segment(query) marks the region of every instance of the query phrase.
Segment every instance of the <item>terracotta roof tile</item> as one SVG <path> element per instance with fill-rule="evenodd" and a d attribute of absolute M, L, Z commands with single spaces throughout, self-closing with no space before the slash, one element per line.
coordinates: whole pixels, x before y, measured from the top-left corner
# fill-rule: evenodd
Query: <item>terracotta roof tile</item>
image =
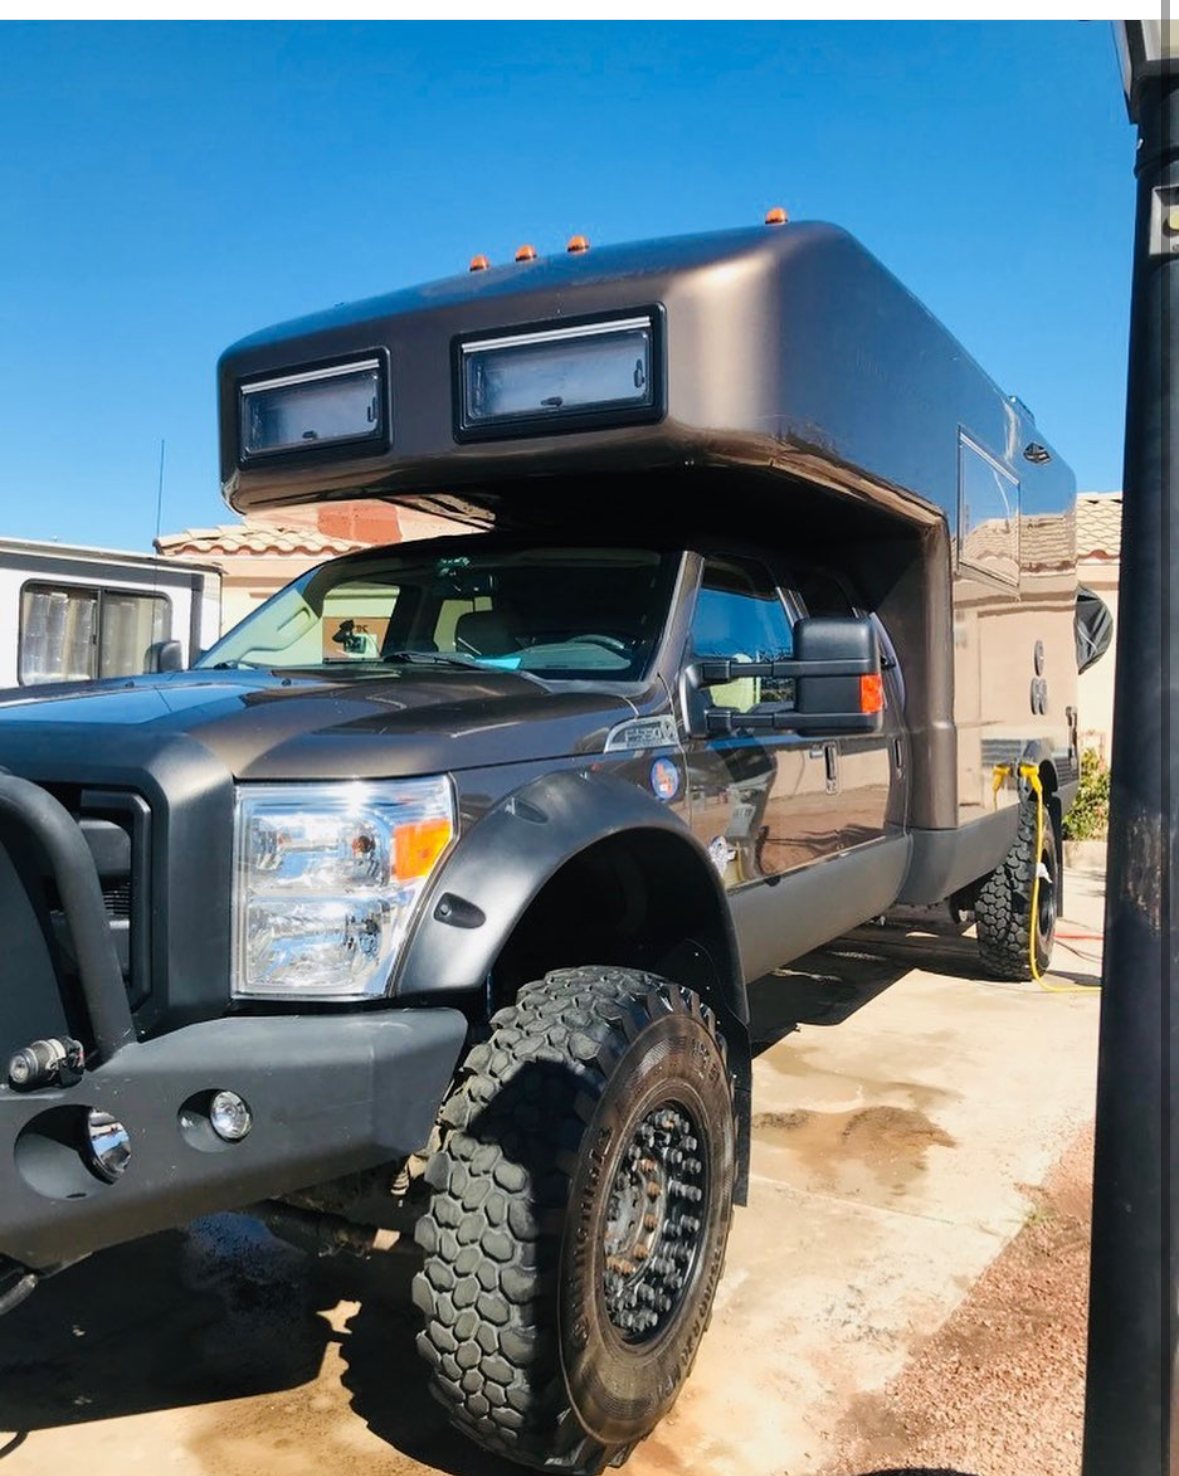
<path fill-rule="evenodd" d="M 1077 503 L 1077 549 L 1079 558 L 1102 558 L 1114 560 L 1120 558 L 1122 503 L 1122 492 L 1078 494 Z"/>
<path fill-rule="evenodd" d="M 220 526 L 212 528 L 186 529 L 179 533 L 163 535 L 156 542 L 157 551 L 168 556 L 199 554 L 212 555 L 290 556 L 325 557 L 346 553 L 367 546 L 357 541 L 325 535 L 310 527 L 287 528 L 255 522 Z"/>

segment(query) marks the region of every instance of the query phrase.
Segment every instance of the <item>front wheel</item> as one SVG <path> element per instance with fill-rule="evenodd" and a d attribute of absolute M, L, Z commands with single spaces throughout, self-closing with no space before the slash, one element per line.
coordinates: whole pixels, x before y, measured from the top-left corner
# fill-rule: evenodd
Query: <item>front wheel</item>
<path fill-rule="evenodd" d="M 459 1086 L 443 1109 L 443 1142 L 426 1173 L 435 1194 L 416 1235 L 427 1256 L 413 1294 L 427 1321 L 418 1345 L 432 1369 L 432 1386 L 454 1423 L 484 1446 L 530 1465 L 586 1474 L 622 1457 L 671 1407 L 694 1361 L 719 1281 L 731 1215 L 736 1143 L 731 1086 L 714 1017 L 693 993 L 655 976 L 630 970 L 588 967 L 558 971 L 522 989 L 515 1005 L 496 1014 L 491 1039 L 470 1052 Z"/>

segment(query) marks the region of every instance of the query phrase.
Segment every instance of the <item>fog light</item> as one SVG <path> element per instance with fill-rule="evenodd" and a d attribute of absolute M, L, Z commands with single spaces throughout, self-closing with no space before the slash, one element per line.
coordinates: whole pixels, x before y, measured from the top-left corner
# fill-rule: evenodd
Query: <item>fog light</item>
<path fill-rule="evenodd" d="M 248 1105 L 242 1098 L 232 1091 L 219 1091 L 212 1097 L 209 1108 L 209 1121 L 218 1136 L 229 1143 L 243 1140 L 252 1128 L 252 1114 Z"/>
<path fill-rule="evenodd" d="M 90 1166 L 97 1175 L 108 1183 L 113 1183 L 125 1172 L 131 1156 L 130 1136 L 124 1125 L 105 1111 L 93 1108 L 88 1110 L 86 1119 L 87 1147 Z"/>

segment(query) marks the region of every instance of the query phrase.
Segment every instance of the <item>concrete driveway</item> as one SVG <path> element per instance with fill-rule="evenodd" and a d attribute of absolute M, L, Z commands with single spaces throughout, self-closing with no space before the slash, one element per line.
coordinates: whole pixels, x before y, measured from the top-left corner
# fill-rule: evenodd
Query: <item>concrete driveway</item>
<path fill-rule="evenodd" d="M 807 1476 L 821 1469 L 832 1437 L 857 1399 L 880 1389 L 943 1322 L 1029 1216 L 1029 1186 L 1039 1185 L 1071 1135 L 1092 1116 L 1098 1015 L 1100 875 L 1070 872 L 1053 988 L 979 982 L 974 944 L 948 926 L 864 930 L 755 988 L 753 1005 L 760 1050 L 755 1070 L 756 1129 L 750 1206 L 737 1215 L 714 1318 L 689 1385 L 671 1416 L 629 1461 L 630 1476 Z M 96 1257 L 50 1283 L 0 1325 L 0 1433 L 3 1476 L 55 1476 L 75 1466 L 94 1476 L 165 1470 L 180 1476 L 247 1476 L 306 1472 L 502 1476 L 518 1469 L 492 1460 L 449 1433 L 430 1398 L 414 1348 L 415 1315 L 407 1300 L 408 1257 L 389 1257 L 377 1264 L 310 1261 L 243 1217 L 221 1216 Z"/>

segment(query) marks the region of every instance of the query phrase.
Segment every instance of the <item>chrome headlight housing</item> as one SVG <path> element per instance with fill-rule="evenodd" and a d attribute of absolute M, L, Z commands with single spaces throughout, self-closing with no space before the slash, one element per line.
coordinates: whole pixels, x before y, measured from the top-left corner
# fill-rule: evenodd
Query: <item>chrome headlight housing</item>
<path fill-rule="evenodd" d="M 381 782 L 244 785 L 236 792 L 232 993 L 235 997 L 298 1000 L 359 1000 L 384 995 L 394 963 L 428 882 L 456 835 L 455 805 L 451 783 L 445 776 Z"/>

